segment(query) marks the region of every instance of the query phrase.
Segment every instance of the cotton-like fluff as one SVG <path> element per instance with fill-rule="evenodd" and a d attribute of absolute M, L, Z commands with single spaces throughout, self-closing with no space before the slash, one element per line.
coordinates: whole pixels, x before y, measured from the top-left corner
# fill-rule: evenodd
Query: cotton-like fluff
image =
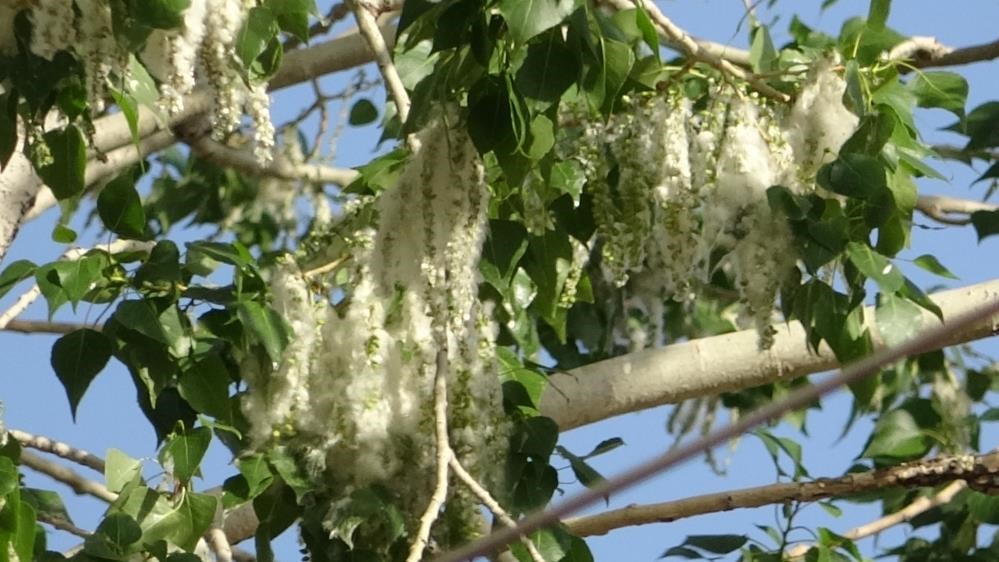
<path fill-rule="evenodd" d="M 786 138 L 793 152 L 800 179 L 810 185 L 820 166 L 835 159 L 842 145 L 855 132 L 859 118 L 843 105 L 842 99 L 846 86 L 845 80 L 835 71 L 836 60 L 821 60 L 814 65 L 793 106 L 782 123 Z"/>
<path fill-rule="evenodd" d="M 85 71 L 85 86 L 89 105 L 92 112 L 99 113 L 104 110 L 109 80 L 112 70 L 124 68 L 128 56 L 118 46 L 113 33 L 111 7 L 101 0 L 75 0 L 80 10 L 79 38 L 75 47 L 82 60 Z"/>
<path fill-rule="evenodd" d="M 183 15 L 183 22 L 179 29 L 164 30 L 158 29 L 151 33 L 140 56 L 141 60 L 153 77 L 160 81 L 160 105 L 172 114 L 183 111 L 183 96 L 191 92 L 195 85 L 195 77 L 197 66 L 197 55 L 201 48 L 205 32 L 205 23 L 208 0 L 191 0 Z"/>
<path fill-rule="evenodd" d="M 273 370 L 262 372 L 255 358 L 244 363 L 242 373 L 250 388 L 242 400 L 243 411 L 251 427 L 251 438 L 256 443 L 261 443 L 289 429 L 294 429 L 294 418 L 309 407 L 309 380 L 313 352 L 320 332 L 322 316 L 320 306 L 315 302 L 303 276 L 290 256 L 280 257 L 270 283 L 273 299 L 272 308 L 286 321 L 289 331 L 289 342 L 282 355 L 281 359 Z"/>

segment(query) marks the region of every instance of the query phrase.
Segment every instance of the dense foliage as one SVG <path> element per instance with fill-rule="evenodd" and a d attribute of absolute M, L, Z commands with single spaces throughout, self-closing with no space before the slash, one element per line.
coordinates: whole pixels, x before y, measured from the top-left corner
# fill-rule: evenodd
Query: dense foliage
<path fill-rule="evenodd" d="M 317 143 L 297 121 L 275 128 L 268 113 L 268 81 L 322 28 L 311 0 L 35 0 L 0 4 L 0 165 L 24 156 L 61 205 L 62 217 L 52 239 L 73 245 L 72 216 L 87 211 L 116 242 L 49 263 L 13 260 L 0 272 L 0 297 L 24 282 L 36 282 L 50 314 L 88 302 L 104 306 L 101 322 L 62 334 L 52 348 L 52 365 L 74 413 L 94 378 L 113 360 L 128 367 L 142 408 L 161 443 L 162 482 L 146 481 L 141 462 L 113 449 L 105 460 L 106 486 L 117 497 L 72 560 L 197 560 L 223 556 L 200 540 L 221 525 L 218 514 L 253 508 L 256 556 L 271 560 L 270 540 L 296 524 L 309 561 L 426 559 L 487 532 L 484 501 L 497 525 L 548 505 L 560 484 L 555 465 L 566 463 L 586 486 L 603 479 L 586 461 L 620 444 L 611 439 L 584 456 L 556 447 L 559 428 L 540 408 L 547 376 L 616 356 L 740 329 L 756 330 L 759 354 L 769 353 L 780 323 L 800 321 L 810 350 L 826 346 L 845 364 L 918 333 L 926 312 L 943 319 L 944 311 L 892 261 L 908 245 L 918 198 L 915 178 L 940 175 L 924 159 L 938 153 L 924 143 L 912 117 L 917 107 L 949 110 L 968 144 L 946 157 L 992 162 L 982 179 L 999 177 L 996 101 L 965 111 L 968 84 L 958 73 L 922 68 L 905 38 L 887 26 L 889 1 L 872 0 L 869 16 L 846 21 L 836 38 L 791 20 L 789 44 L 775 46 L 767 26 L 753 19 L 746 60 L 725 61 L 666 30 L 655 9 L 586 0 L 405 0 L 398 17 L 392 64 L 408 99 L 390 91 L 383 115 L 367 98 L 356 101 L 348 115 L 352 125 L 381 120 L 386 151 L 335 186 L 293 172 L 323 161 Z M 853 417 L 876 416 L 877 422 L 855 471 L 885 467 L 936 453 L 978 451 L 979 424 L 996 416 L 980 407 L 993 383 L 989 363 L 958 348 L 917 356 L 852 387 Z M 0 560 L 64 559 L 47 548 L 42 523 L 68 517 L 54 492 L 19 486 L 20 444 L 9 438 L 0 453 Z M 938 539 L 913 538 L 888 550 L 906 560 L 993 559 L 999 543 L 976 531 L 999 520 L 999 505 L 983 493 L 968 491 L 912 523 L 939 527 Z M 191 150 L 170 150 L 96 179 L 87 173 L 109 157 L 98 150 L 103 117 L 123 115 L 134 151 L 142 146 L 141 114 L 172 125 Z M 809 382 L 800 378 L 703 398 L 697 407 L 677 409 L 670 428 L 679 436 L 708 426 L 722 410 L 737 416 Z M 687 559 L 739 552 L 743 560 L 780 560 L 786 546 L 706 533 L 666 552 Z M 586 542 L 562 527 L 541 531 L 511 551 L 520 560 L 590 561 Z M 229 448 L 237 469 L 216 494 L 194 490 L 201 461 L 213 440 Z M 852 541 L 821 529 L 808 559 L 861 559 Z M 807 477 L 795 442 L 760 431 L 774 457 L 791 456 L 795 481 Z M 891 513 L 922 492 L 893 489 L 871 494 Z M 970 217 L 981 239 L 999 231 L 999 212 L 982 210 Z M 197 147 L 207 137 L 225 153 L 250 155 L 235 167 Z M 928 253 L 913 263 L 945 278 L 951 273 Z M 209 239 L 177 244 L 190 228 L 212 228 Z M 190 109 L 194 94 L 210 98 L 208 112 Z M 787 420 L 802 428 L 808 412 L 788 412 Z M 384 9 L 362 2 L 354 10 Z"/>

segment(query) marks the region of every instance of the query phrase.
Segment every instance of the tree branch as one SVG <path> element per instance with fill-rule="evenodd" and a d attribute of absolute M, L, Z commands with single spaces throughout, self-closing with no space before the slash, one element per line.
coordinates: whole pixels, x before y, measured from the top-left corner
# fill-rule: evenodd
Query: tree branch
<path fill-rule="evenodd" d="M 114 502 L 118 496 L 96 481 L 85 478 L 73 470 L 55 462 L 38 456 L 26 451 L 22 451 L 20 458 L 21 465 L 46 475 L 66 485 L 79 495 L 90 495 L 108 503 Z"/>
<path fill-rule="evenodd" d="M 948 456 L 922 460 L 878 470 L 849 474 L 835 478 L 824 478 L 813 481 L 781 483 L 703 495 L 667 502 L 644 505 L 633 505 L 599 514 L 569 519 L 563 522 L 570 532 L 579 536 L 601 535 L 618 528 L 664 522 L 705 514 L 789 502 L 810 502 L 822 499 L 894 487 L 909 488 L 935 486 L 952 481 L 951 487 L 963 488 L 965 479 L 990 485 L 999 472 L 999 453 L 992 452 L 984 455 L 968 455 Z M 887 519 L 878 530 L 891 526 Z"/>
<path fill-rule="evenodd" d="M 373 6 L 366 0 L 345 0 L 354 14 L 360 33 L 364 38 L 373 55 L 384 81 L 387 90 L 395 103 L 398 116 L 403 124 L 407 121 L 410 108 L 410 100 L 405 88 L 392 60 L 389 46 L 378 27 L 375 16 L 372 12 Z"/>
<path fill-rule="evenodd" d="M 89 326 L 83 324 L 59 322 L 53 322 L 34 320 L 23 320 L 11 319 L 4 328 L 5 331 L 16 332 L 27 334 L 38 333 L 61 334 L 66 334 Z"/>
<path fill-rule="evenodd" d="M 52 454 L 81 465 L 103 474 L 105 469 L 105 463 L 103 459 L 84 450 L 73 447 L 65 443 L 15 429 L 9 429 L 8 434 L 24 447 L 31 448 Z"/>
<path fill-rule="evenodd" d="M 232 148 L 217 142 L 204 135 L 186 135 L 178 130 L 180 140 L 188 144 L 197 155 L 219 166 L 232 168 L 247 174 L 263 177 L 270 177 L 284 180 L 345 186 L 358 177 L 358 173 L 351 169 L 345 169 L 309 164 L 295 164 L 277 153 L 269 165 L 261 166 L 252 153 Z"/>
<path fill-rule="evenodd" d="M 831 350 L 824 343 L 815 354 L 806 349 L 804 328 L 796 321 L 777 326 L 774 347 L 764 352 L 758 351 L 756 331 L 752 329 L 688 341 L 620 356 L 552 375 L 540 401 L 540 412 L 556 421 L 563 431 L 619 415 L 694 398 L 710 396 L 795 378 L 835 368 L 838 364 Z M 939 292 L 930 297 L 941 307 L 948 326 L 952 320 L 980 307 L 999 302 L 999 279 L 962 288 Z M 939 342 L 941 347 L 967 342 L 996 334 L 999 316 L 994 316 L 950 333 Z M 926 326 L 941 325 L 934 315 L 924 311 L 922 322 Z M 875 349 L 883 349 L 885 345 L 875 327 L 872 331 Z M 868 306 L 863 317 L 874 318 L 874 309 Z"/>
<path fill-rule="evenodd" d="M 885 348 L 841 370 L 836 375 L 799 388 L 780 400 L 766 404 L 724 427 L 705 435 L 693 443 L 682 445 L 611 478 L 603 481 L 555 506 L 528 516 L 518 522 L 516 528 L 501 528 L 487 536 L 437 557 L 436 562 L 458 562 L 498 551 L 520 536 L 552 525 L 569 515 L 604 498 L 648 479 L 730 440 L 762 424 L 775 421 L 788 412 L 801 408 L 844 386 L 856 383 L 877 372 L 885 366 L 907 357 L 942 347 L 954 332 L 962 332 L 986 320 L 999 320 L 999 298 L 978 306 L 945 324 L 935 326 L 896 346 Z M 974 467 L 964 464 L 961 469 L 970 486 L 988 493 L 999 492 L 999 483 L 996 478 L 999 468 L 995 463 L 989 463 L 989 473 L 974 473 Z"/>
<path fill-rule="evenodd" d="M 619 10 L 630 9 L 637 5 L 645 9 L 651 19 L 668 42 L 676 48 L 690 60 L 699 61 L 714 67 L 720 71 L 742 81 L 749 83 L 756 91 L 765 96 L 784 103 L 791 101 L 790 96 L 773 88 L 757 76 L 736 65 L 726 56 L 727 50 L 718 51 L 712 48 L 705 48 L 704 44 L 697 41 L 666 17 L 653 2 L 637 0 L 608 0 L 609 4 Z M 734 50 L 731 55 L 735 55 Z"/>
<path fill-rule="evenodd" d="M 419 528 L 408 553 L 407 562 L 418 562 L 423 559 L 424 552 L 429 542 L 431 527 L 440 514 L 440 510 L 446 501 L 448 480 L 448 459 L 453 456 L 448 435 L 447 410 L 447 348 L 438 350 L 436 360 L 436 370 L 434 384 L 434 410 L 436 457 L 434 488 L 427 506 L 419 521 Z"/>
<path fill-rule="evenodd" d="M 918 68 L 943 67 L 962 65 L 992 60 L 999 57 L 999 39 L 988 43 L 960 48 L 946 48 L 942 50 L 917 50 L 912 59 L 912 65 Z"/>
<path fill-rule="evenodd" d="M 888 514 L 869 523 L 852 529 L 842 534 L 845 538 L 856 541 L 879 533 L 893 526 L 909 522 L 917 516 L 933 508 L 950 502 L 956 494 L 967 487 L 967 483 L 963 480 L 955 480 L 932 496 L 923 496 L 918 498 L 901 510 Z M 800 544 L 786 552 L 786 556 L 792 560 L 805 556 L 810 549 L 812 545 Z"/>
<path fill-rule="evenodd" d="M 916 209 L 928 217 L 940 223 L 951 225 L 966 225 L 971 222 L 970 215 L 978 211 L 995 211 L 999 209 L 999 205 L 977 201 L 943 196 L 920 196 L 917 201 Z"/>

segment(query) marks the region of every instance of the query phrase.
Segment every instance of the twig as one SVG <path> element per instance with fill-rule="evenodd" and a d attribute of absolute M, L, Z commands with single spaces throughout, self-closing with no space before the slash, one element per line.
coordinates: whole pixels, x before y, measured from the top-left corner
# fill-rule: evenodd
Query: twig
<path fill-rule="evenodd" d="M 3 329 L 7 331 L 23 333 L 27 334 L 36 333 L 65 334 L 84 328 L 89 327 L 84 324 L 30 320 L 23 320 L 11 319 Z"/>
<path fill-rule="evenodd" d="M 456 562 L 495 552 L 521 536 L 551 525 L 577 511 L 662 472 L 732 439 L 761 424 L 778 419 L 787 412 L 804 407 L 825 395 L 844 386 L 858 381 L 903 358 L 942 346 L 952 332 L 964 330 L 999 313 L 999 300 L 974 308 L 968 313 L 952 319 L 947 325 L 936 326 L 899 345 L 887 348 L 847 367 L 834 376 L 804 387 L 779 400 L 757 409 L 737 421 L 719 429 L 689 444 L 678 447 L 651 460 L 590 488 L 558 505 L 520 520 L 515 528 L 503 528 L 437 558 L 437 562 Z"/>
<path fill-rule="evenodd" d="M 85 478 L 73 470 L 57 463 L 25 451 L 21 452 L 20 461 L 22 465 L 48 476 L 68 486 L 76 493 L 80 495 L 90 495 L 109 503 L 114 502 L 118 496 L 103 485 L 95 481 Z"/>
<path fill-rule="evenodd" d="M 732 77 L 746 82 L 762 95 L 784 103 L 791 101 L 790 96 L 771 87 L 758 77 L 731 62 L 721 53 L 705 48 L 663 14 L 653 2 L 638 0 L 609 0 L 610 4 L 620 10 L 632 8 L 638 6 L 645 9 L 649 16 L 669 43 L 673 45 L 684 54 L 687 58 L 705 63 Z"/>
<path fill-rule="evenodd" d="M 971 222 L 970 215 L 978 211 L 994 211 L 999 209 L 999 205 L 971 200 L 940 196 L 920 196 L 917 201 L 916 209 L 928 217 L 940 223 L 952 225 L 966 225 Z"/>
<path fill-rule="evenodd" d="M 330 262 L 306 271 L 302 275 L 307 279 L 322 275 L 331 271 L 341 265 L 351 257 L 349 256 L 343 256 Z"/>
<path fill-rule="evenodd" d="M 908 522 L 917 516 L 933 508 L 950 502 L 956 494 L 968 487 L 964 480 L 955 480 L 934 495 L 920 497 L 902 509 L 884 516 L 864 525 L 856 527 L 842 534 L 845 538 L 856 541 L 879 533 L 893 526 Z M 805 555 L 812 545 L 802 544 L 795 547 L 786 553 L 787 557 L 791 559 L 799 558 Z"/>
<path fill-rule="evenodd" d="M 933 486 L 946 482 L 964 485 L 965 477 L 977 481 L 992 477 L 999 469 L 999 452 L 976 456 L 968 455 L 948 456 L 922 460 L 878 470 L 849 474 L 836 478 L 826 478 L 805 482 L 788 482 L 702 495 L 674 501 L 645 505 L 634 505 L 594 515 L 565 520 L 564 524 L 572 532 L 580 536 L 602 535 L 617 528 L 673 521 L 684 518 L 711 513 L 790 502 L 808 502 L 878 489 L 897 487 L 906 488 Z M 899 522 L 903 516 L 898 512 L 878 523 L 876 527 L 859 531 L 867 534 L 855 537 L 860 538 L 881 530 Z M 954 490 L 947 499 L 953 496 Z"/>
<path fill-rule="evenodd" d="M 59 517 L 54 517 L 43 511 L 39 511 L 36 515 L 37 520 L 54 528 L 74 535 L 81 538 L 87 538 L 91 533 L 86 530 L 76 526 L 63 518 Z"/>
<path fill-rule="evenodd" d="M 331 6 L 326 15 L 309 27 L 307 37 L 310 40 L 315 37 L 326 33 L 332 28 L 335 23 L 345 18 L 349 13 L 348 7 L 343 3 L 339 3 Z M 285 42 L 282 49 L 286 52 L 298 47 L 303 41 L 296 36 L 291 36 Z"/>
<path fill-rule="evenodd" d="M 449 463 L 452 471 L 493 515 L 506 527 L 516 527 L 516 522 L 475 478 L 467 472 L 453 453 L 451 453 Z M 533 562 L 546 562 L 542 555 L 528 536 L 521 536 L 519 541 L 523 544 Z"/>
<path fill-rule="evenodd" d="M 434 403 L 436 456 L 435 485 L 427 507 L 420 519 L 418 530 L 407 557 L 406 562 L 419 562 L 423 557 L 424 550 L 429 543 L 429 538 L 432 525 L 437 519 L 446 500 L 448 481 L 448 461 L 453 455 L 450 446 L 448 434 L 447 405 L 447 349 L 442 349 L 437 352 L 434 386 Z"/>
<path fill-rule="evenodd" d="M 36 282 L 32 287 L 18 298 L 15 303 L 0 315 L 0 330 L 5 330 L 9 323 L 19 315 L 42 294 Z M 129 251 L 148 251 L 153 247 L 153 242 L 147 242 L 124 240 L 118 240 L 111 243 L 97 246 L 93 249 L 100 249 L 112 254 Z M 68 260 L 79 259 L 92 249 L 75 248 L 65 251 L 59 259 Z"/>
<path fill-rule="evenodd" d="M 103 459 L 84 450 L 73 447 L 65 443 L 15 429 L 10 429 L 9 434 L 24 447 L 30 448 L 53 454 L 81 465 L 103 474 L 105 469 L 105 463 Z"/>
<path fill-rule="evenodd" d="M 345 187 L 359 175 L 355 170 L 308 164 L 294 164 L 284 157 L 276 154 L 270 165 L 261 166 L 252 153 L 228 147 L 205 136 L 179 134 L 182 140 L 187 143 L 197 155 L 220 166 L 232 168 L 248 174 L 292 181 L 303 181 L 313 183 L 330 183 Z"/>
<path fill-rule="evenodd" d="M 406 122 L 409 114 L 410 100 L 405 88 L 391 58 L 390 52 L 385 40 L 380 31 L 371 7 L 366 0 L 346 0 L 355 16 L 359 31 L 366 41 L 373 54 L 389 93 L 396 105 L 397 112 L 402 123 Z"/>

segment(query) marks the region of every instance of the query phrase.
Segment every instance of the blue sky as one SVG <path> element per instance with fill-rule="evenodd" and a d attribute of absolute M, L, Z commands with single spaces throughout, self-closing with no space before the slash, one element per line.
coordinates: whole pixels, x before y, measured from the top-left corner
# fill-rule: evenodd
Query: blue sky
<path fill-rule="evenodd" d="M 64 392 L 49 367 L 49 354 L 54 337 L 0 332 L 0 357 L 5 358 L 0 374 L 0 394 L 7 426 L 55 438 L 103 455 L 109 447 L 120 448 L 133 457 L 155 457 L 155 437 L 134 403 L 134 389 L 126 371 L 114 362 L 95 380 L 81 404 L 76 423 L 71 419 Z M 717 451 L 728 467 L 727 474 L 719 478 L 703 462 L 694 461 L 609 500 L 612 507 L 674 499 L 691 495 L 774 482 L 775 472 L 758 439 L 745 437 L 732 449 Z M 774 506 L 695 518 L 678 522 L 624 530 L 588 540 L 597 560 L 653 560 L 688 534 L 747 533 L 762 539 L 753 524 L 776 524 Z M 999 2 L 904 0 L 896 3 L 888 24 L 906 35 L 932 35 L 947 45 L 962 46 L 994 40 Z M 607 476 L 662 452 L 673 440 L 665 431 L 666 408 L 659 408 L 565 433 L 562 444 L 575 453 L 585 452 L 604 439 L 621 436 L 627 445 L 596 459 L 593 464 Z M 996 237 L 979 245 L 970 227 L 935 228 L 934 224 L 917 216 L 917 223 L 933 228 L 914 228 L 913 247 L 903 258 L 932 252 L 961 279 L 957 281 L 940 280 L 911 267 L 906 270 L 923 286 L 957 287 L 995 277 Z M 805 464 L 814 476 L 841 474 L 860 451 L 870 426 L 859 422 L 845 439 L 837 440 L 849 410 L 849 398 L 842 393 L 826 401 L 821 412 L 810 414 L 811 437 L 803 438 Z M 738 28 L 745 9 L 739 0 L 673 0 L 658 3 L 664 12 L 682 27 L 701 37 L 745 47 L 747 27 Z M 776 43 L 783 43 L 791 9 L 809 25 L 835 34 L 846 17 L 866 14 L 867 2 L 842 0 L 820 13 L 818 1 L 778 1 L 774 13 L 780 16 L 773 28 Z M 6 262 L 25 257 L 40 263 L 55 259 L 62 250 L 49 237 L 57 216 L 52 213 L 24 226 Z M 806 527 L 825 526 L 840 532 L 880 516 L 877 505 L 843 504 L 845 515 L 837 520 L 814 505 L 804 509 L 797 523 Z M 949 181 L 920 181 L 920 192 L 979 198 L 985 186 L 969 187 L 979 173 L 965 167 L 939 164 Z M 376 151 L 377 128 L 373 126 L 347 129 L 337 152 L 337 165 L 352 166 L 368 161 Z M 969 108 L 999 95 L 997 63 L 982 63 L 958 69 L 970 82 Z M 94 499 L 74 497 L 70 491 L 28 471 L 29 485 L 61 490 L 77 525 L 93 529 L 104 507 Z M 311 88 L 302 86 L 277 94 L 273 108 L 276 124 L 295 115 L 311 101 Z M 961 143 L 961 138 L 936 130 L 954 119 L 943 112 L 923 111 L 917 117 L 928 142 Z M 205 466 L 203 487 L 212 487 L 234 472 L 224 451 L 215 448 Z M 299 559 L 294 536 L 285 534 L 277 551 L 282 561 Z M 328 92 L 340 89 L 351 74 L 345 73 L 322 80 Z M 50 541 L 59 549 L 77 544 L 76 538 L 53 532 Z M 44 319 L 44 304 L 36 303 L 21 318 Z M 987 428 L 982 440 L 983 449 L 997 445 L 999 434 Z M 898 543 L 904 531 L 896 528 L 882 537 L 883 544 Z M 26 287 L 22 286 L 0 301 L 0 310 L 5 309 Z M 561 472 L 568 493 L 578 489 L 567 470 Z M 798 437 L 792 429 L 781 426 L 776 433 Z M 997 352 L 995 344 L 981 344 L 980 349 Z M 57 317 L 75 321 L 66 308 Z M 381 92 L 372 92 L 373 101 L 381 106 Z M 95 307 L 88 315 L 92 320 L 100 311 Z M 764 9 L 761 20 L 772 21 Z M 864 550 L 871 553 L 869 539 Z"/>

